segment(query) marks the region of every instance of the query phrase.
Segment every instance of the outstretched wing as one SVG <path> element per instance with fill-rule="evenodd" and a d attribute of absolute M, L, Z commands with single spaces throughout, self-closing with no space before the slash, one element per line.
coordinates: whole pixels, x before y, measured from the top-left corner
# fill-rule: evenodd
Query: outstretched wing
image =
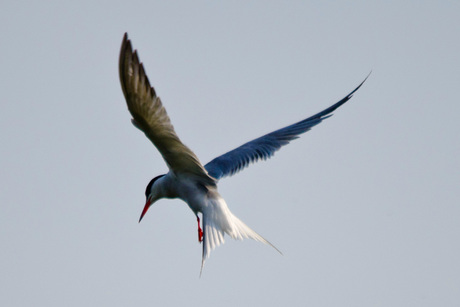
<path fill-rule="evenodd" d="M 265 160 L 273 156 L 276 151 L 293 140 L 299 137 L 299 135 L 306 132 L 316 125 L 332 115 L 331 113 L 349 100 L 352 96 L 362 85 L 368 79 L 368 75 L 361 84 L 345 97 L 341 100 L 328 108 L 308 118 L 291 125 L 275 131 L 244 144 L 239 147 L 220 156 L 209 162 L 205 167 L 209 175 L 218 180 L 226 176 L 231 176 L 245 168 L 251 163 L 257 162 L 259 160 Z"/>
<path fill-rule="evenodd" d="M 138 58 L 137 51 L 133 51 L 129 38 L 125 32 L 121 48 L 119 62 L 119 72 L 122 89 L 130 112 L 133 117 L 132 122 L 138 128 L 149 138 L 159 151 L 163 157 L 170 170 L 179 175 L 185 173 L 196 176 L 207 183 L 214 184 L 215 180 L 209 176 L 195 154 L 186 146 L 181 141 L 175 132 L 168 115 L 153 87 L 151 87 L 143 67 Z"/>

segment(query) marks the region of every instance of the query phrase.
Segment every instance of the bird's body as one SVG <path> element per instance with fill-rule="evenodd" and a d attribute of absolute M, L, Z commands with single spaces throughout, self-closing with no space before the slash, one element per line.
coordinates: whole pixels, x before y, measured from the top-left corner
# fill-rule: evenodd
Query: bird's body
<path fill-rule="evenodd" d="M 354 90 L 344 98 L 330 107 L 306 119 L 253 140 L 216 158 L 207 164 L 203 166 L 196 155 L 186 146 L 182 143 L 176 134 L 165 109 L 155 91 L 151 86 L 136 52 L 132 50 L 131 43 L 125 33 L 120 52 L 119 70 L 122 89 L 127 102 L 128 108 L 133 117 L 132 121 L 135 126 L 144 132 L 161 153 L 169 169 L 167 174 L 158 176 L 152 179 L 146 187 L 146 202 L 139 221 L 141 220 L 151 205 L 156 201 L 162 198 L 178 198 L 186 202 L 198 219 L 198 241 L 203 243 L 202 268 L 212 249 L 223 243 L 225 234 L 237 240 L 249 238 L 262 242 L 278 249 L 246 225 L 230 211 L 225 201 L 218 192 L 217 183 L 221 178 L 233 175 L 254 162 L 270 158 L 276 151 L 330 116 L 333 111 L 349 100 L 354 92 L 358 90 L 365 80 Z M 202 215 L 202 229 L 200 225 L 199 213 Z"/>
<path fill-rule="evenodd" d="M 202 266 L 212 250 L 224 242 L 224 235 L 227 234 L 233 239 L 240 240 L 250 238 L 270 245 L 279 251 L 276 247 L 254 231 L 232 214 L 223 198 L 218 192 L 217 185 L 202 182 L 198 179 L 192 179 L 187 176 L 177 176 L 174 172 L 170 172 L 152 179 L 152 184 L 147 185 L 146 196 L 148 201 L 141 216 L 141 220 L 152 203 L 161 198 L 178 198 L 184 201 L 194 213 L 197 217 L 198 223 L 198 232 L 199 242 L 203 241 L 203 249 Z M 200 225 L 199 212 L 202 216 L 203 230 Z"/>

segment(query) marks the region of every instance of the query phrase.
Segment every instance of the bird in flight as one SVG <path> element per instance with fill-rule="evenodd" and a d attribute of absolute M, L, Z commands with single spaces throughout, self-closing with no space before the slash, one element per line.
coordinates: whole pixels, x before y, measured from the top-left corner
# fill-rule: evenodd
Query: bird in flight
<path fill-rule="evenodd" d="M 349 100 L 356 91 L 360 88 L 367 78 L 343 99 L 326 109 L 308 118 L 255 139 L 240 146 L 214 159 L 205 165 L 201 163 L 193 151 L 181 142 L 160 99 L 151 85 L 136 51 L 132 47 L 131 43 L 126 32 L 122 42 L 119 60 L 119 74 L 122 90 L 132 117 L 132 122 L 134 126 L 141 130 L 160 152 L 169 169 L 168 173 L 154 177 L 148 184 L 145 191 L 146 201 L 139 220 L 140 222 L 152 204 L 162 198 L 178 198 L 186 202 L 197 218 L 198 228 L 198 240 L 202 245 L 202 254 L 201 273 L 205 262 L 212 250 L 224 242 L 225 234 L 236 240 L 248 238 L 267 244 L 280 251 L 268 241 L 250 228 L 232 213 L 218 191 L 217 185 L 220 179 L 233 175 L 247 167 L 252 163 L 272 157 L 277 150 L 332 115 L 331 113 Z M 199 212 L 202 218 L 202 227 L 200 221 Z"/>

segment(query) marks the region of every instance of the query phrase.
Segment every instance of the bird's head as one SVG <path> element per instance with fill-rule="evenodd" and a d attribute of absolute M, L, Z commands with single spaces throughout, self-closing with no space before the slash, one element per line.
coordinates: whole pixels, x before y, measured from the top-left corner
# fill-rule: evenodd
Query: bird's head
<path fill-rule="evenodd" d="M 146 203 L 141 214 L 139 221 L 140 222 L 148 210 L 150 206 L 162 197 L 161 192 L 160 183 L 159 185 L 158 179 L 162 178 L 165 175 L 159 175 L 151 180 L 147 186 L 146 189 L 145 193 L 146 199 Z"/>

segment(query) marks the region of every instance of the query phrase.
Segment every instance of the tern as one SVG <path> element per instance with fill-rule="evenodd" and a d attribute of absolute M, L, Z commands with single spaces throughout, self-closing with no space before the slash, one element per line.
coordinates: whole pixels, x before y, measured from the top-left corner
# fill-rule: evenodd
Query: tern
<path fill-rule="evenodd" d="M 139 59 L 137 51 L 133 49 L 126 32 L 122 42 L 119 60 L 119 74 L 121 85 L 134 126 L 141 130 L 160 152 L 169 169 L 168 173 L 154 177 L 148 184 L 145 191 L 146 202 L 139 219 L 140 222 L 152 204 L 162 198 L 178 198 L 184 201 L 196 216 L 198 225 L 198 240 L 202 245 L 202 254 L 201 271 L 212 250 L 223 243 L 225 234 L 236 240 L 248 238 L 270 245 L 281 253 L 275 246 L 250 228 L 232 213 L 218 191 L 217 184 L 220 179 L 233 175 L 247 167 L 252 163 L 272 157 L 277 150 L 331 116 L 333 111 L 348 101 L 366 80 L 368 76 L 350 93 L 338 102 L 326 109 L 308 118 L 250 141 L 214 159 L 203 166 L 196 155 L 185 145 L 181 141 L 177 135 L 162 103 L 155 90 L 150 84 L 142 64 Z M 199 213 L 203 219 L 201 228 Z"/>

